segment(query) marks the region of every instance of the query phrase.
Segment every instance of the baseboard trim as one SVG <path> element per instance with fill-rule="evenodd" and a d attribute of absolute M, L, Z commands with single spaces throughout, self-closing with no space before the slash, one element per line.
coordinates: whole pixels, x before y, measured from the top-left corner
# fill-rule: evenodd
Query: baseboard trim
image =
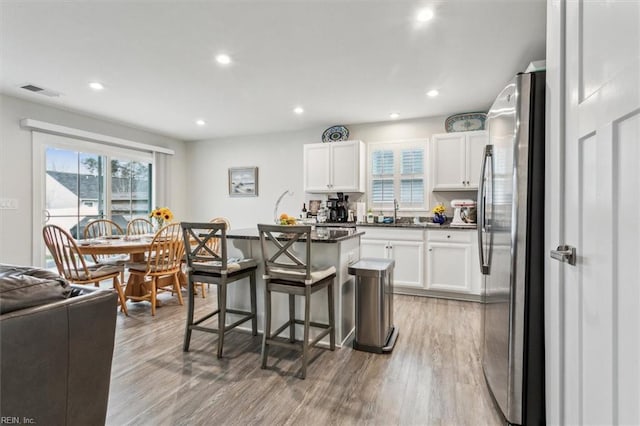
<path fill-rule="evenodd" d="M 393 291 L 394 294 L 439 298 L 444 299 L 464 301 L 475 302 L 479 303 L 483 302 L 483 297 L 480 295 L 457 293 L 423 289 L 404 287 L 394 286 Z"/>

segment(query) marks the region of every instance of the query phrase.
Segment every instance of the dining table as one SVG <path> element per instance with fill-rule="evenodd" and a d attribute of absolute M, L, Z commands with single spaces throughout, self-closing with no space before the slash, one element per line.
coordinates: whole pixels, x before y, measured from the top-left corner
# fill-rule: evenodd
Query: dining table
<path fill-rule="evenodd" d="M 143 235 L 105 236 L 89 239 L 85 239 L 77 240 L 78 251 L 80 255 L 110 255 L 125 254 L 129 256 L 129 262 L 134 263 L 141 262 L 145 262 L 145 253 L 150 252 L 154 234 L 141 234 Z M 143 277 L 138 275 L 130 274 L 125 289 L 125 298 L 133 297 L 140 297 L 145 295 L 150 291 Z M 187 287 L 187 277 L 182 271 L 178 276 L 181 287 Z M 167 277 L 160 280 L 160 285 L 165 278 L 169 283 L 172 278 Z"/>

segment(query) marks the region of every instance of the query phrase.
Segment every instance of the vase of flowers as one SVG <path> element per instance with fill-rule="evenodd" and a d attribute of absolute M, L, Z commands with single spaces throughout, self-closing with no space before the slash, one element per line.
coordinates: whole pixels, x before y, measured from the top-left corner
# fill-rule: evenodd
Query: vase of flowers
<path fill-rule="evenodd" d="M 443 224 L 446 220 L 446 216 L 444 213 L 446 209 L 445 209 L 444 205 L 440 203 L 433 208 L 432 211 L 434 215 L 432 219 L 433 223 Z"/>
<path fill-rule="evenodd" d="M 171 210 L 167 207 L 161 207 L 153 210 L 149 215 L 150 219 L 154 224 L 155 230 L 156 232 L 163 227 L 166 223 L 170 223 L 173 220 L 174 216 Z"/>

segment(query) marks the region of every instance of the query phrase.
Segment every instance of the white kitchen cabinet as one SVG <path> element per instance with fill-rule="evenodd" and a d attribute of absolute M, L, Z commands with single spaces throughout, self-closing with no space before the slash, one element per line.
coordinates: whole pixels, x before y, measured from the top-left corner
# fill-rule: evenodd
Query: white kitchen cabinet
<path fill-rule="evenodd" d="M 361 239 L 361 246 L 360 250 L 361 258 L 372 257 L 391 259 L 395 260 L 394 275 L 394 286 L 399 287 L 417 288 L 424 289 L 424 232 L 420 230 L 407 230 L 392 228 L 363 227 L 366 233 Z"/>
<path fill-rule="evenodd" d="M 426 288 L 431 291 L 461 293 L 472 295 L 481 295 L 481 279 L 478 265 L 477 244 L 477 233 L 469 230 L 456 230 L 446 229 L 444 230 L 428 230 L 427 235 L 426 270 L 427 270 Z"/>
<path fill-rule="evenodd" d="M 487 131 L 475 131 L 473 132 L 458 132 L 433 135 L 431 139 L 431 148 L 430 165 L 433 191 L 470 191 L 477 190 L 484 148 L 488 141 Z"/>
<path fill-rule="evenodd" d="M 389 241 L 387 240 L 367 239 L 361 238 L 361 243 L 360 250 L 361 258 L 388 258 L 388 249 Z"/>
<path fill-rule="evenodd" d="M 335 192 L 364 192 L 365 184 L 365 149 L 363 141 L 345 141 L 304 145 L 303 159 L 304 163 L 304 192 L 318 193 Z"/>

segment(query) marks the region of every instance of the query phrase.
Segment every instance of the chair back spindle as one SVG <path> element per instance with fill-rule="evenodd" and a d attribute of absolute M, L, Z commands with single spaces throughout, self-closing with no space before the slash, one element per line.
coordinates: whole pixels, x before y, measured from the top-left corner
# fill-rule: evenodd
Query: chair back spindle
<path fill-rule="evenodd" d="M 149 234 L 153 233 L 153 225 L 151 221 L 147 219 L 143 218 L 135 218 L 130 221 L 127 225 L 127 235 L 138 235 Z"/>
<path fill-rule="evenodd" d="M 88 223 L 84 230 L 84 238 L 86 239 L 102 237 L 107 236 L 116 236 L 123 235 L 123 230 L 118 224 L 111 220 L 107 219 L 98 219 L 92 221 Z"/>
<path fill-rule="evenodd" d="M 179 269 L 184 256 L 184 244 L 182 236 L 182 231 L 179 223 L 172 223 L 161 228 L 156 234 L 153 239 L 150 248 L 150 253 L 154 254 L 148 256 L 147 269 L 147 273 L 153 273 L 157 275 L 164 273 L 168 273 Z"/>

